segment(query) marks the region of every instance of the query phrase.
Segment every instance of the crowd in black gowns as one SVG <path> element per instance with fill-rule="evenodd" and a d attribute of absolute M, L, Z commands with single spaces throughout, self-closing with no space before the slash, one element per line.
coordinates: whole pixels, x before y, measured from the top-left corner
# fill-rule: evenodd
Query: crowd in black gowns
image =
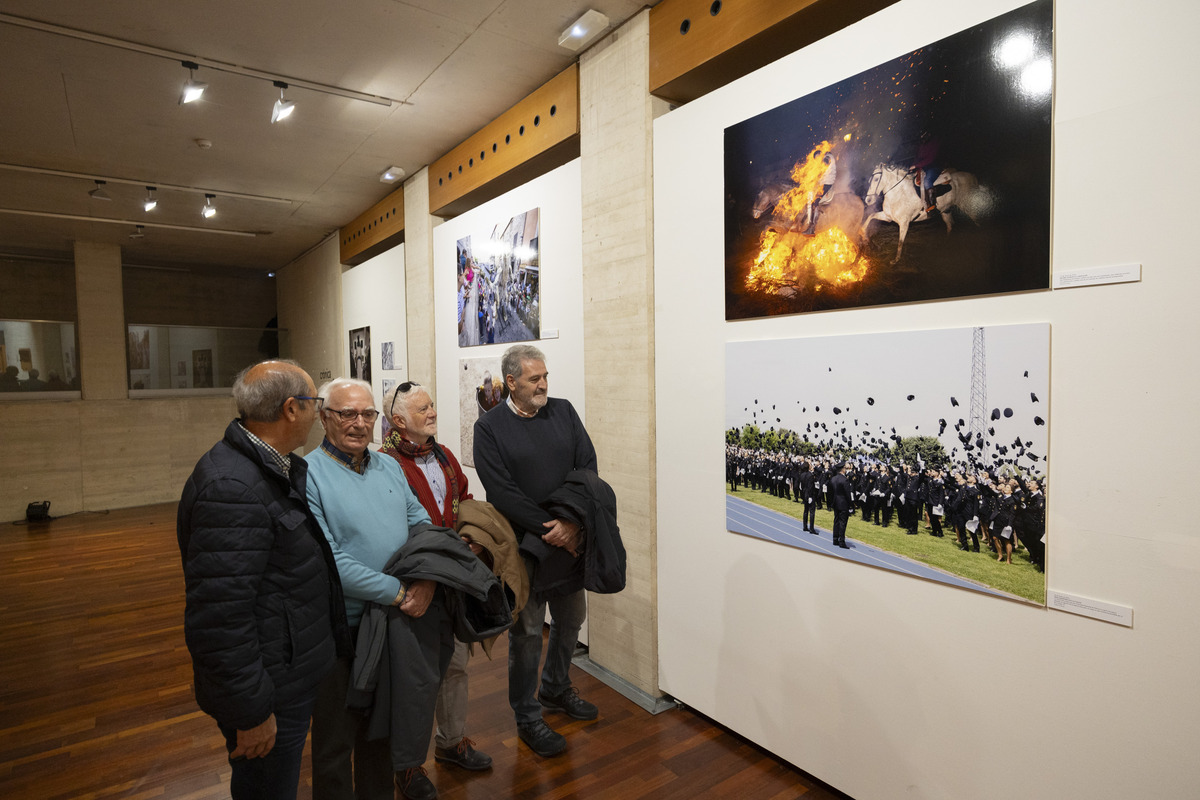
<path fill-rule="evenodd" d="M 923 463 L 893 464 L 863 457 L 847 463 L 846 476 L 852 488 L 854 507 L 861 512 L 861 520 L 886 529 L 895 521 L 907 535 L 918 535 L 924 518 L 933 537 L 955 536 L 960 550 L 980 553 L 980 541 L 1002 561 L 1009 563 L 1019 541 L 1038 570 L 1044 569 L 1045 499 L 1040 480 L 1011 471 L 1005 474 L 959 465 L 948 470 L 931 468 Z M 816 509 L 831 508 L 830 485 L 838 459 L 832 456 L 803 456 L 726 444 L 726 479 L 735 493 L 740 489 L 754 490 L 804 505 L 803 528 L 815 532 L 810 518 Z"/>

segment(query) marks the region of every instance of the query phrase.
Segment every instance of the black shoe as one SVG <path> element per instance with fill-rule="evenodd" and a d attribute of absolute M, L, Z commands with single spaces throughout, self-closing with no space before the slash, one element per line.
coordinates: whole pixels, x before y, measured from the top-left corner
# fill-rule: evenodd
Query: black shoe
<path fill-rule="evenodd" d="M 395 774 L 395 782 L 404 798 L 408 800 L 434 800 L 437 796 L 437 790 L 427 776 L 424 768 L 420 766 L 406 769 Z"/>
<path fill-rule="evenodd" d="M 544 757 L 550 757 L 558 755 L 566 750 L 566 741 L 564 737 L 554 731 L 543 720 L 539 719 L 530 724 L 517 726 L 519 738 L 523 741 L 538 755 Z"/>
<path fill-rule="evenodd" d="M 837 546 L 844 549 L 850 549 L 848 544 L 844 542 L 838 542 Z"/>
<path fill-rule="evenodd" d="M 539 703 L 548 709 L 560 711 L 575 719 L 584 720 L 595 720 L 599 714 L 596 706 L 580 698 L 575 687 L 570 687 L 557 696 L 547 696 L 539 694 Z"/>
<path fill-rule="evenodd" d="M 474 742 L 464 736 L 456 746 L 447 748 L 435 747 L 435 761 L 449 763 L 467 770 L 476 771 L 488 770 L 492 765 L 493 761 L 491 757 L 473 748 Z"/>

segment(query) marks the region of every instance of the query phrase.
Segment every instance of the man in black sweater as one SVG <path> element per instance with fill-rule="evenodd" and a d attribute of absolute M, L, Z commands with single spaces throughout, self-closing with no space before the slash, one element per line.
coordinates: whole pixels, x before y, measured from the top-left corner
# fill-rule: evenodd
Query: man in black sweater
<path fill-rule="evenodd" d="M 533 536 L 576 555 L 583 540 L 579 525 L 569 520 L 555 518 L 539 505 L 563 484 L 569 472 L 576 469 L 597 470 L 596 452 L 579 416 L 568 400 L 548 397 L 545 358 L 541 351 L 531 345 L 515 345 L 505 352 L 500 366 L 510 394 L 507 402 L 493 408 L 476 422 L 474 432 L 474 461 L 489 502 L 507 517 L 520 541 Z M 531 596 L 509 633 L 509 701 L 515 713 L 519 737 L 543 758 L 563 753 L 566 739 L 549 727 L 542 718 L 541 706 L 584 720 L 596 719 L 597 707 L 579 697 L 568 677 L 570 662 L 587 609 L 583 589 L 562 596 L 546 597 Z M 547 604 L 552 618 L 546 658 L 538 691 L 538 668 L 542 647 L 542 628 Z M 531 586 L 535 585 L 537 562 L 525 556 Z"/>

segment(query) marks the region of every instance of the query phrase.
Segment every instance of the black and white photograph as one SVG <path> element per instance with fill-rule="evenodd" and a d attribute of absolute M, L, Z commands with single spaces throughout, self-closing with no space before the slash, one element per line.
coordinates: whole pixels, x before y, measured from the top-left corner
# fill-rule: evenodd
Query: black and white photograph
<path fill-rule="evenodd" d="M 349 353 L 351 377 L 371 383 L 370 334 L 370 326 L 349 330 Z"/>

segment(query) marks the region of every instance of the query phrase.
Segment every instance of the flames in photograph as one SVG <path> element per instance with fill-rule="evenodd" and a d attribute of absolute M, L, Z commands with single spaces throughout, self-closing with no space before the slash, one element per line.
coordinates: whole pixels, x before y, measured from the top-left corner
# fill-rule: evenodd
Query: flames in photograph
<path fill-rule="evenodd" d="M 836 195 L 825 205 L 817 207 L 836 167 L 834 148 L 828 141 L 823 141 L 792 167 L 790 175 L 793 187 L 783 192 L 775 202 L 770 225 L 760 234 L 759 251 L 744 283 L 748 289 L 769 293 L 780 293 L 783 289 L 794 291 L 808 283 L 807 274 L 811 272 L 816 284 L 813 290 L 818 292 L 827 287 L 843 288 L 861 281 L 867 274 L 870 264 L 851 237 L 857 230 L 845 231 L 845 227 L 853 227 L 853 221 L 840 220 L 833 212 Z M 817 217 L 816 225 L 811 225 L 814 213 Z M 815 226 L 815 233 L 807 232 Z"/>

